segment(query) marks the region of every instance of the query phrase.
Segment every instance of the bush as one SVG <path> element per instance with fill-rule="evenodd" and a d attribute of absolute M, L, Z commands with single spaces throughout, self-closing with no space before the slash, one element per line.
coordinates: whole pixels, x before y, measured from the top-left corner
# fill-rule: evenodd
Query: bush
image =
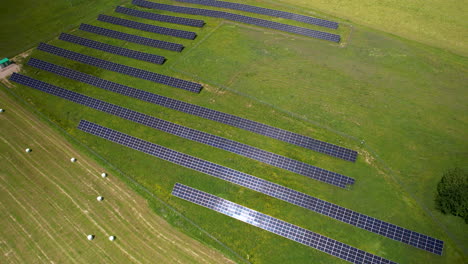
<path fill-rule="evenodd" d="M 468 173 L 460 168 L 456 168 L 447 171 L 443 176 L 437 187 L 437 192 L 435 201 L 436 203 L 436 208 L 445 214 L 449 213 L 453 215 L 462 217 L 468 224 Z"/>

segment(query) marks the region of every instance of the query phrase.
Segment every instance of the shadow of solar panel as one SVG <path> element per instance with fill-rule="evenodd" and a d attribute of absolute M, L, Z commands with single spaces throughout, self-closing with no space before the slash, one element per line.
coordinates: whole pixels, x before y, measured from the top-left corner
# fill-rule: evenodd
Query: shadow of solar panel
<path fill-rule="evenodd" d="M 128 120 L 184 138 L 221 149 L 284 169 L 318 180 L 330 184 L 343 188 L 351 181 L 354 182 L 354 179 L 329 171 L 295 160 L 228 139 L 176 124 L 118 106 L 57 87 L 53 87 L 55 95 L 63 98 Z M 32 58 L 28 63 L 28 65 L 67 77 L 71 76 L 85 83 L 97 83 L 100 81 L 89 75 L 78 72 L 53 64 Z"/>
<path fill-rule="evenodd" d="M 172 36 L 192 40 L 196 38 L 196 33 L 187 31 L 174 29 L 146 24 L 133 21 L 105 15 L 101 15 L 97 16 L 99 21 L 127 27 L 140 30 L 159 34 Z"/>
<path fill-rule="evenodd" d="M 61 40 L 88 47 L 91 48 L 123 56 L 153 63 L 160 64 L 164 64 L 165 58 L 161 56 L 151 54 L 119 47 L 88 39 L 64 33 L 62 33 L 59 38 Z"/>
<path fill-rule="evenodd" d="M 296 34 L 314 38 L 326 40 L 334 42 L 340 42 L 340 36 L 338 35 L 295 26 L 280 23 L 256 18 L 240 15 L 219 11 L 202 9 L 185 7 L 162 4 L 141 0 L 133 0 L 132 3 L 138 6 L 162 10 L 179 13 L 212 17 L 225 19 L 254 25 L 278 30 Z"/>
<path fill-rule="evenodd" d="M 187 81 L 151 72 L 128 66 L 123 65 L 100 59 L 64 49 L 43 43 L 39 43 L 38 50 L 50 53 L 59 56 L 90 65 L 108 70 L 158 83 L 182 89 L 195 93 L 199 93 L 202 87 L 200 84 Z"/>
<path fill-rule="evenodd" d="M 172 195 L 190 202 L 207 208 L 270 232 L 321 251 L 352 263 L 359 263 L 390 264 L 394 262 L 358 249 L 311 231 L 273 217 L 248 208 L 216 196 L 190 187 L 179 183 L 176 183 L 172 191 Z M 93 127 L 93 124 L 83 124 Z"/>
<path fill-rule="evenodd" d="M 179 52 L 181 52 L 184 47 L 183 45 L 159 40 L 152 39 L 134 35 L 112 30 L 86 24 L 81 24 L 79 29 L 88 32 L 108 37 L 127 41 L 147 46 L 159 48 Z"/>
<path fill-rule="evenodd" d="M 292 13 L 276 10 L 270 9 L 254 6 L 238 3 L 226 2 L 222 1 L 206 0 L 175 0 L 180 2 L 196 4 L 208 6 L 218 7 L 242 11 L 259 14 L 288 19 L 310 24 L 315 25 L 321 26 L 334 29 L 338 29 L 338 23 L 330 21 L 307 16 Z"/>
<path fill-rule="evenodd" d="M 177 100 L 152 93 L 130 87 L 89 75 L 80 72 L 54 65 L 54 67 L 42 65 L 51 63 L 43 62 L 38 64 L 37 59 L 30 59 L 28 65 L 53 72 L 72 79 L 79 81 L 104 89 L 134 98 L 169 108 L 189 114 L 195 115 L 207 119 L 240 128 L 286 142 L 295 144 L 301 146 L 294 142 L 303 142 L 302 146 L 313 146 L 310 142 L 318 141 L 317 140 L 274 127 L 236 116 L 214 110 Z M 329 152 L 340 158 L 347 157 L 344 152 L 332 152 L 329 148 L 331 144 L 325 142 L 324 148 L 317 149 L 316 151 L 324 153 Z M 307 174 L 302 166 L 293 168 L 289 167 L 287 169 L 303 175 Z M 346 184 L 354 184 L 354 178 L 348 178 Z M 356 156 L 351 160 L 354 161 Z M 55 67 L 61 67 L 58 69 Z"/>
<path fill-rule="evenodd" d="M 197 27 L 203 27 L 205 23 L 203 20 L 192 19 L 172 16 L 157 14 L 154 13 L 141 11 L 123 7 L 122 6 L 118 6 L 115 10 L 115 12 L 137 17 L 148 19 L 156 21 L 166 22 L 170 23 L 183 25 Z"/>

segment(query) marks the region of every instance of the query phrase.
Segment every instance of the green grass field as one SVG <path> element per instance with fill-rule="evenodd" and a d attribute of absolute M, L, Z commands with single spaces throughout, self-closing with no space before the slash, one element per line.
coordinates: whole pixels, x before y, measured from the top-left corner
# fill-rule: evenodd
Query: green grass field
<path fill-rule="evenodd" d="M 266 0 L 266 2 L 274 3 L 281 8 L 281 4 L 294 5 L 296 8 L 307 7 L 313 10 L 312 14 L 318 11 L 343 19 L 400 36 L 406 39 L 414 40 L 428 45 L 442 48 L 464 56 L 468 55 L 467 36 L 468 38 L 468 23 L 465 18 L 468 8 L 465 1 L 449 0 L 412 1 L 396 0 L 384 0 L 380 1 L 370 0 L 351 1 L 341 0 Z"/>
<path fill-rule="evenodd" d="M 2 89 L 0 93 L 0 105 L 7 111 L 0 115 L 0 124 L 2 133 L 0 137 L 0 160 L 2 165 L 0 169 L 0 212 L 1 220 L 0 241 L 1 263 L 89 263 L 94 261 L 114 263 L 150 263 L 153 259 L 166 263 L 176 262 L 191 263 L 212 263 L 229 262 L 222 254 L 188 237 L 169 225 L 163 218 L 158 216 L 148 207 L 147 202 L 111 172 L 105 180 L 99 175 L 104 171 L 108 171 L 69 144 L 66 139 L 33 115 L 30 109 L 26 109 Z M 88 241 L 86 236 L 93 233 L 96 237 L 93 241 Z M 96 201 L 97 195 L 102 195 L 105 199 L 100 202 Z M 118 238 L 112 242 L 108 240 L 110 234 Z M 78 162 L 70 163 L 70 157 L 76 157 Z M 31 154 L 24 151 L 28 147 L 32 149 Z M 200 235 L 198 239 L 207 239 Z"/>
<path fill-rule="evenodd" d="M 5 57 L 12 57 L 26 50 L 34 47 L 41 41 L 47 41 L 63 31 L 67 31 L 76 27 L 82 22 L 94 20 L 99 13 L 104 10 L 112 10 L 114 6 L 127 1 L 123 0 L 100 0 L 96 1 L 78 0 L 60 0 L 35 2 L 28 0 L 17 0 L 2 2 L 1 25 L 2 40 L 0 43 L 0 56 Z"/>
<path fill-rule="evenodd" d="M 21 73 L 56 85 L 180 124 L 258 147 L 355 178 L 356 183 L 349 192 L 227 152 L 183 139 L 77 105 L 26 87 L 7 83 L 9 88 L 100 155 L 182 213 L 243 257 L 254 263 L 311 263 L 338 263 L 338 259 L 170 196 L 173 184 L 179 182 L 219 196 L 400 263 L 462 263 L 467 260 L 468 236 L 463 219 L 442 215 L 434 210 L 433 200 L 436 184 L 445 170 L 457 166 L 466 167 L 467 149 L 467 59 L 447 51 L 355 24 L 341 26 L 338 31 L 344 38 L 344 44 L 340 45 L 210 18 L 181 15 L 206 20 L 206 27 L 199 29 L 131 18 L 137 21 L 198 32 L 196 41 L 183 40 L 129 29 L 96 21 L 92 24 L 139 35 L 184 44 L 187 48 L 180 54 L 71 30 L 73 34 L 116 45 L 165 56 L 169 61 L 161 66 L 96 51 L 53 39 L 50 44 L 131 66 L 203 83 L 205 89 L 198 95 L 74 62 L 39 51 L 33 51 L 31 56 L 134 87 L 247 118 L 357 150 L 360 155 L 356 164 L 346 162 L 245 131 L 105 91 L 26 66 Z M 152 142 L 269 180 L 357 211 L 445 241 L 444 256 L 437 256 L 328 218 L 298 207 L 105 141 L 76 130 L 79 119 L 86 119 Z M 303 13 L 316 12 L 310 5 L 304 5 Z M 168 213 L 155 204 L 154 208 L 161 216 Z M 170 223 L 178 226 L 180 221 L 176 218 L 168 217 Z M 197 232 L 190 229 L 187 233 L 195 237 Z M 298 25 L 285 20 L 273 20 Z M 213 241 L 203 240 L 215 247 Z M 112 15 L 129 18 L 119 14 Z"/>

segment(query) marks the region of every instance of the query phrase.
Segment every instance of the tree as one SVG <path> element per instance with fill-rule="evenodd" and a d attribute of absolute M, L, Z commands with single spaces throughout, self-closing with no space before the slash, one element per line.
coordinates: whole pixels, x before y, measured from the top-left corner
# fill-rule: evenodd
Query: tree
<path fill-rule="evenodd" d="M 445 214 L 449 213 L 453 215 L 461 217 L 468 223 L 468 173 L 460 168 L 456 168 L 446 171 L 437 186 L 437 192 L 435 200 L 436 204 L 436 208 Z"/>

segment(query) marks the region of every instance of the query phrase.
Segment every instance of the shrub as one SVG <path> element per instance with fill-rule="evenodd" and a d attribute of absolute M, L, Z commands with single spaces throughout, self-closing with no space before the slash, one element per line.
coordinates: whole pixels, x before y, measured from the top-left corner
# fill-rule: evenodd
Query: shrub
<path fill-rule="evenodd" d="M 461 217 L 468 223 L 468 173 L 460 168 L 456 168 L 447 171 L 443 176 L 437 187 L 437 192 L 435 200 L 436 204 L 436 208 L 445 214 L 450 214 Z"/>

